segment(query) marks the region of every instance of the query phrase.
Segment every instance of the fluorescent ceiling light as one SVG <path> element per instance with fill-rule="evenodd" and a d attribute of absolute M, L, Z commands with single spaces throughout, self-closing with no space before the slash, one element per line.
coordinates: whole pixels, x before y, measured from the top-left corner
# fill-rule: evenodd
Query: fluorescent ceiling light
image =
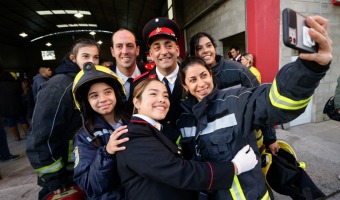
<path fill-rule="evenodd" d="M 50 10 L 47 10 L 43 11 L 35 11 L 40 15 L 52 15 L 53 14 Z"/>
<path fill-rule="evenodd" d="M 83 15 L 91 15 L 91 12 L 90 11 L 74 10 L 44 10 L 40 11 L 35 11 L 40 15 L 45 15 L 60 14 L 70 14 L 75 15 L 73 14 L 79 13 Z"/>
<path fill-rule="evenodd" d="M 79 12 L 76 10 L 65 10 L 66 14 L 75 14 Z"/>
<path fill-rule="evenodd" d="M 73 15 L 78 18 L 82 18 L 83 16 L 84 15 L 80 13 L 77 13 Z"/>
<path fill-rule="evenodd" d="M 21 37 L 27 37 L 28 35 L 24 32 L 19 34 Z"/>
<path fill-rule="evenodd" d="M 79 14 L 80 13 L 84 15 L 91 15 L 91 12 L 89 11 L 83 11 L 79 10 Z"/>
<path fill-rule="evenodd" d="M 63 10 L 53 10 L 51 11 L 55 14 L 65 14 L 67 13 Z"/>
<path fill-rule="evenodd" d="M 66 24 L 60 24 L 56 26 L 59 28 L 63 28 L 70 27 Z"/>
<path fill-rule="evenodd" d="M 81 23 L 79 24 L 61 24 L 55 25 L 59 28 L 63 28 L 74 27 L 97 27 L 97 24 L 87 24 Z"/>

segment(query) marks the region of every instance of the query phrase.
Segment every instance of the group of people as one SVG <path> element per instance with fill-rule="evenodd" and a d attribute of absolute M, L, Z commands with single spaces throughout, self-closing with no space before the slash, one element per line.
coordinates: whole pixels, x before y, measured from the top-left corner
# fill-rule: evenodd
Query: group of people
<path fill-rule="evenodd" d="M 177 42 L 180 36 L 180 29 L 173 20 L 161 17 L 153 19 L 146 24 L 143 30 L 143 37 L 148 46 L 151 59 L 155 62 L 155 66 L 151 71 L 147 71 L 135 61 L 139 51 L 134 33 L 126 29 L 120 29 L 113 34 L 111 52 L 117 64 L 110 69 L 98 65 L 100 52 L 97 43 L 90 39 L 79 39 L 72 47 L 70 53 L 65 56 L 61 65 L 55 70 L 56 75 L 41 86 L 36 98 L 36 103 L 27 144 L 27 155 L 32 166 L 38 175 L 38 183 L 42 188 L 39 194 L 39 199 L 43 199 L 52 194 L 59 194 L 75 183 L 86 193 L 87 199 L 184 199 L 270 199 L 266 183 L 261 170 L 261 160 L 255 130 L 261 130 L 267 148 L 275 154 L 278 150 L 273 125 L 290 121 L 303 112 L 320 80 L 325 76 L 332 59 L 332 51 L 331 42 L 327 34 L 327 21 L 318 15 L 307 19 L 306 23 L 312 28 L 308 33 L 320 46 L 317 54 L 303 54 L 294 62 L 288 64 L 281 69 L 272 84 L 261 85 L 255 75 L 239 63 L 227 60 L 216 54 L 216 44 L 209 34 L 202 32 L 192 37 L 190 41 L 190 56 L 179 65 L 178 60 L 180 50 Z"/>

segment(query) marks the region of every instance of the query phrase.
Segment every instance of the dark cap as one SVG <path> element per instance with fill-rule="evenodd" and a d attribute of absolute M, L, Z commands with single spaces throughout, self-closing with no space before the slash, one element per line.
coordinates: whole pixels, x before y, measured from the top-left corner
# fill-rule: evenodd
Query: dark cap
<path fill-rule="evenodd" d="M 159 17 L 151 20 L 144 26 L 143 33 L 143 38 L 150 46 L 151 39 L 159 35 L 167 36 L 172 39 L 176 41 L 179 39 L 180 35 L 180 31 L 179 27 L 176 22 L 168 18 L 163 17 Z"/>

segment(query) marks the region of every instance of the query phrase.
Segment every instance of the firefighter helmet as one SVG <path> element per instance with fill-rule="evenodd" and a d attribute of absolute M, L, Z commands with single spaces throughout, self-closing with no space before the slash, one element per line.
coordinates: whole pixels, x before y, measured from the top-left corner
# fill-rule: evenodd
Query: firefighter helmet
<path fill-rule="evenodd" d="M 74 80 L 73 89 L 72 87 L 73 96 L 76 105 L 79 110 L 81 110 L 80 103 L 81 105 L 82 100 L 83 90 L 88 87 L 94 83 L 99 82 L 104 82 L 108 84 L 113 88 L 115 92 L 116 98 L 120 98 L 121 102 L 124 103 L 126 102 L 126 94 L 125 89 L 122 83 L 119 78 L 116 74 L 106 67 L 97 65 L 95 66 L 92 62 L 88 62 L 84 64 L 83 69 L 76 76 Z"/>
<path fill-rule="evenodd" d="M 46 196 L 45 200 L 82 200 L 86 199 L 86 195 L 85 194 L 78 186 L 74 185 L 69 187 L 65 189 L 65 191 L 59 194 L 54 194 L 53 192 Z"/>
<path fill-rule="evenodd" d="M 280 147 L 279 151 L 276 155 L 272 155 L 270 151 L 266 150 L 261 153 L 262 165 L 262 169 L 267 185 L 272 189 L 278 193 L 292 197 L 294 199 L 305 199 L 306 195 L 310 196 L 314 199 L 326 196 L 314 183 L 309 176 L 305 170 L 305 162 L 298 162 L 296 154 L 293 148 L 288 143 L 281 140 L 277 140 Z"/>

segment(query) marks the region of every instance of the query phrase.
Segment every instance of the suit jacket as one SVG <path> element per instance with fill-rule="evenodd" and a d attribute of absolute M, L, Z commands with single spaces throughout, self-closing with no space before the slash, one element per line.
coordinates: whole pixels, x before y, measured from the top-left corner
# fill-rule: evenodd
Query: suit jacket
<path fill-rule="evenodd" d="M 180 79 L 181 78 L 177 77 L 173 90 L 170 96 L 170 107 L 169 111 L 166 116 L 163 120 L 159 121 L 162 125 L 164 134 L 175 144 L 177 140 L 180 135 L 180 131 L 177 129 L 176 122 L 180 115 L 183 111 L 182 107 L 180 105 L 184 97 L 183 95 L 184 93 L 184 89 L 182 85 L 181 84 Z M 145 73 L 140 76 L 135 78 L 131 86 L 132 90 L 143 80 L 147 79 L 148 78 L 156 78 L 158 79 L 156 72 L 156 68 L 155 66 L 152 70 Z M 131 98 L 127 101 L 129 101 L 129 107 L 133 107 L 132 98 Z"/>
<path fill-rule="evenodd" d="M 231 186 L 234 174 L 232 162 L 224 163 L 214 163 L 193 161 L 183 160 L 178 152 L 178 148 L 164 136 L 162 132 L 155 128 L 147 122 L 137 117 L 133 117 L 128 125 L 128 132 L 121 137 L 129 137 L 129 141 L 123 144 L 127 148 L 123 151 L 117 152 L 117 163 L 119 175 L 121 179 L 123 187 L 125 191 L 125 198 L 128 200 L 140 200 L 144 199 L 151 200 L 183 200 L 197 199 L 198 190 L 206 190 L 220 188 L 230 188 Z"/>

